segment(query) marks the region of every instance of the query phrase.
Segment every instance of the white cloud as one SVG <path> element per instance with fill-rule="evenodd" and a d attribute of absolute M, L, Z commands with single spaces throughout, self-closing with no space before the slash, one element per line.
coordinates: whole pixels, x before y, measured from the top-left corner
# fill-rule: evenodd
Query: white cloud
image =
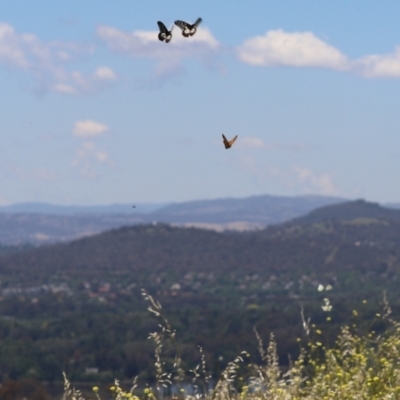
<path fill-rule="evenodd" d="M 103 150 L 98 149 L 94 142 L 90 141 L 83 141 L 76 151 L 75 156 L 72 162 L 72 166 L 79 168 L 82 175 L 87 178 L 94 178 L 96 175 L 96 165 L 103 164 L 111 164 L 110 158 L 107 152 Z"/>
<path fill-rule="evenodd" d="M 243 62 L 250 65 L 267 67 L 280 66 L 303 67 L 316 67 L 348 72 L 368 78 L 400 78 L 400 46 L 396 46 L 393 52 L 388 54 L 373 54 L 351 60 L 339 50 L 320 39 L 311 32 L 286 32 L 280 29 L 269 31 L 263 36 L 258 36 L 247 39 L 245 42 L 236 48 L 236 52 L 239 59 Z"/>
<path fill-rule="evenodd" d="M 400 46 L 397 46 L 393 52 L 389 54 L 383 55 L 369 55 L 361 58 L 353 62 L 353 70 L 357 73 L 363 76 L 370 78 L 378 78 L 382 77 L 393 78 L 400 78 Z"/>
<path fill-rule="evenodd" d="M 63 83 L 60 83 L 53 85 L 53 89 L 57 92 L 67 94 L 76 94 L 76 89 L 73 87 L 69 85 Z"/>
<path fill-rule="evenodd" d="M 89 75 L 83 73 L 79 71 L 73 71 L 66 74 L 60 80 L 60 82 L 56 82 L 51 88 L 58 93 L 67 94 L 92 93 L 103 88 L 111 82 L 116 80 L 118 77 L 116 73 L 109 67 L 98 67 L 93 74 Z"/>
<path fill-rule="evenodd" d="M 98 67 L 94 73 L 94 77 L 101 80 L 115 80 L 117 79 L 117 75 L 115 73 L 111 68 L 107 67 Z"/>
<path fill-rule="evenodd" d="M 21 68 L 28 68 L 28 61 L 25 55 L 20 42 L 25 43 L 27 38 L 21 37 L 17 34 L 12 26 L 8 24 L 4 23 L 0 23 L 0 61 L 10 66 L 15 66 Z"/>
<path fill-rule="evenodd" d="M 76 136 L 84 139 L 91 138 L 98 136 L 104 133 L 108 130 L 108 126 L 91 120 L 85 120 L 81 121 L 77 121 L 74 126 L 72 133 Z"/>
<path fill-rule="evenodd" d="M 77 137 L 83 139 L 80 145 L 75 152 L 75 156 L 72 162 L 72 166 L 78 168 L 83 176 L 87 178 L 94 178 L 96 175 L 96 166 L 101 165 L 112 165 L 109 155 L 106 151 L 99 149 L 93 140 L 97 138 L 109 130 L 108 126 L 92 120 L 83 120 L 75 122 L 72 134 Z"/>
<path fill-rule="evenodd" d="M 0 22 L 0 64 L 8 68 L 23 71 L 33 78 L 35 91 L 42 92 L 52 91 L 65 95 L 73 95 L 95 93 L 117 81 L 119 77 L 113 69 L 106 65 L 100 65 L 87 73 L 72 68 L 74 62 L 90 57 L 95 51 L 95 45 L 62 41 L 43 41 L 34 34 L 18 32 L 11 24 Z M 236 48 L 236 54 L 241 61 L 249 65 L 269 67 L 280 66 L 323 68 L 348 72 L 367 78 L 400 78 L 400 45 L 390 54 L 373 54 L 351 60 L 338 49 L 321 39 L 311 32 L 287 32 L 280 29 L 269 31 L 262 35 L 249 38 Z M 173 31 L 173 40 L 168 44 L 160 42 L 157 37 L 158 31 L 141 31 L 125 32 L 114 27 L 101 25 L 97 28 L 96 35 L 111 52 L 137 58 L 155 60 L 155 77 L 162 78 L 182 72 L 185 60 L 195 60 L 208 66 L 214 66 L 217 56 L 224 48 L 207 28 L 200 26 L 196 34 L 190 38 L 184 38 L 178 28 Z M 248 143 L 244 142 L 242 146 L 261 147 L 248 139 Z"/>
<path fill-rule="evenodd" d="M 22 70 L 31 74 L 34 79 L 36 91 L 44 92 L 49 90 L 53 90 L 59 93 L 67 94 L 90 93 L 103 88 L 107 81 L 111 81 L 117 78 L 116 74 L 108 67 L 98 67 L 93 74 L 84 74 L 78 71 L 68 71 L 67 64 L 75 61 L 83 56 L 89 55 L 93 53 L 94 49 L 93 45 L 86 45 L 69 42 L 55 41 L 43 42 L 36 35 L 27 33 L 18 33 L 12 25 L 5 23 L 0 23 L 0 63 L 9 68 Z"/>
<path fill-rule="evenodd" d="M 269 31 L 263 36 L 254 37 L 247 40 L 237 48 L 237 54 L 240 60 L 248 64 L 258 66 L 282 66 L 305 67 L 318 67 L 339 70 L 345 70 L 349 68 L 348 58 L 334 47 L 326 43 L 317 37 L 311 32 L 297 32 L 291 33 L 280 30 Z"/>
<path fill-rule="evenodd" d="M 90 141 L 85 141 L 87 142 L 83 142 L 81 146 L 77 149 L 76 154 L 76 162 L 79 163 L 80 161 L 90 159 L 90 158 L 95 160 L 96 162 L 103 163 L 107 162 L 109 159 L 108 153 L 104 151 L 98 149 L 94 143 Z"/>
<path fill-rule="evenodd" d="M 113 27 L 107 26 L 99 26 L 97 29 L 97 35 L 105 44 L 110 50 L 116 53 L 139 58 L 148 58 L 156 60 L 156 76 L 163 76 L 182 70 L 182 64 L 185 59 L 190 58 L 195 59 L 204 63 L 210 64 L 214 56 L 220 48 L 220 44 L 208 29 L 200 27 L 195 35 L 189 39 L 183 37 L 178 29 L 173 31 L 173 40 L 168 44 L 158 41 L 158 31 L 142 31 L 124 32 Z"/>
<path fill-rule="evenodd" d="M 331 179 L 330 175 L 326 173 L 318 175 L 308 168 L 296 166 L 294 166 L 293 170 L 296 176 L 304 191 L 326 195 L 334 195 L 338 194 L 338 191 Z"/>

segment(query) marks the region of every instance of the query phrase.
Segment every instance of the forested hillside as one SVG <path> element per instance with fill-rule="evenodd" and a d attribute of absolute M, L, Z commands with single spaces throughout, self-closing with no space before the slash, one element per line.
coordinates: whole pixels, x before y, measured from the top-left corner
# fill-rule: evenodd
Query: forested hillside
<path fill-rule="evenodd" d="M 384 329 L 384 323 L 375 314 L 380 312 L 383 293 L 385 289 L 395 315 L 400 311 L 397 293 L 400 270 L 400 222 L 397 210 L 387 210 L 377 205 L 363 202 L 351 202 L 318 210 L 303 219 L 251 233 L 221 233 L 191 228 L 177 228 L 162 224 L 142 225 L 122 228 L 72 242 L 29 250 L 16 254 L 5 255 L 0 258 L 1 300 L 0 305 L 0 353 L 8 356 L 0 358 L 0 369 L 6 377 L 35 377 L 47 380 L 58 380 L 65 369 L 72 379 L 95 380 L 130 377 L 138 373 L 150 377 L 154 375 L 153 347 L 147 336 L 158 324 L 148 311 L 139 289 L 143 288 L 161 302 L 165 315 L 176 330 L 182 357 L 190 368 L 199 360 L 197 345 L 202 346 L 213 371 L 220 369 L 241 350 L 255 351 L 257 343 L 253 331 L 255 325 L 263 338 L 274 332 L 278 341 L 281 363 L 288 363 L 287 354 L 295 355 L 298 350 L 297 338 L 302 336 L 301 308 L 316 323 L 329 328 L 330 336 L 321 335 L 321 340 L 329 342 L 343 322 L 357 321 L 361 328 L 371 326 L 376 330 Z M 327 298 L 333 310 L 322 310 Z"/>

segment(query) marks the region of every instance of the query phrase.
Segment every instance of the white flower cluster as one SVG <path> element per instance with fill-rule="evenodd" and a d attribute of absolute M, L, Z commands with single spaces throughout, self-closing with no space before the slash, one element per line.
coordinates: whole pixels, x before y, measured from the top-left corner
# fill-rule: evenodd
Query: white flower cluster
<path fill-rule="evenodd" d="M 326 312 L 330 312 L 332 309 L 332 305 L 330 304 L 330 300 L 328 298 L 324 298 L 323 301 L 325 303 L 321 306 L 322 310 Z"/>
<path fill-rule="evenodd" d="M 317 290 L 320 292 L 325 291 L 323 290 L 329 291 L 333 289 L 333 287 L 329 284 L 324 287 L 322 284 L 319 284 Z"/>

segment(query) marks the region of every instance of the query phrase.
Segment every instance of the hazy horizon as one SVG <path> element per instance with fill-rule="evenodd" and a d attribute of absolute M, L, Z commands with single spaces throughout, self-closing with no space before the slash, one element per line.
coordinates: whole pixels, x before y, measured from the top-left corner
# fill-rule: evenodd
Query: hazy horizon
<path fill-rule="evenodd" d="M 266 193 L 264 194 L 253 195 L 240 197 L 230 196 L 214 198 L 207 198 L 191 199 L 184 201 L 149 202 L 142 202 L 134 203 L 130 202 L 108 203 L 103 203 L 81 204 L 75 203 L 67 204 L 36 201 L 30 201 L 18 202 L 7 204 L 0 204 L 0 209 L 3 208 L 12 207 L 22 205 L 33 205 L 31 206 L 41 205 L 56 206 L 68 208 L 78 207 L 87 208 L 95 207 L 126 206 L 132 207 L 134 205 L 156 206 L 161 207 L 166 205 L 186 203 L 225 200 L 242 200 L 257 197 L 261 197 L 265 196 L 277 198 L 308 198 L 321 197 L 342 199 L 340 196 L 334 196 L 314 194 L 308 194 L 288 196 L 275 195 Z M 355 199 L 350 199 L 342 198 L 345 200 L 353 200 Z"/>

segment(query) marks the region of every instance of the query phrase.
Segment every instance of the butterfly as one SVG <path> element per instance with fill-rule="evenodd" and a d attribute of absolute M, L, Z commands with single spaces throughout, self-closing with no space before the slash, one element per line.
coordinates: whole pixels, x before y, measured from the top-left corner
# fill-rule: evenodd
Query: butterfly
<path fill-rule="evenodd" d="M 232 140 L 228 141 L 224 134 L 222 134 L 224 146 L 225 146 L 225 149 L 229 149 L 233 144 L 236 140 L 238 136 L 236 135 Z"/>
<path fill-rule="evenodd" d="M 159 21 L 157 21 L 158 26 L 160 31 L 158 35 L 158 38 L 160 41 L 164 41 L 164 39 L 166 43 L 169 43 L 171 41 L 172 37 L 172 32 L 173 26 L 172 26 L 170 31 L 169 32 L 163 22 Z"/>
<path fill-rule="evenodd" d="M 182 30 L 182 34 L 184 37 L 188 37 L 192 36 L 196 33 L 198 25 L 202 22 L 202 18 L 198 18 L 193 25 L 186 22 L 179 20 L 175 21 L 175 25 L 176 25 Z"/>

